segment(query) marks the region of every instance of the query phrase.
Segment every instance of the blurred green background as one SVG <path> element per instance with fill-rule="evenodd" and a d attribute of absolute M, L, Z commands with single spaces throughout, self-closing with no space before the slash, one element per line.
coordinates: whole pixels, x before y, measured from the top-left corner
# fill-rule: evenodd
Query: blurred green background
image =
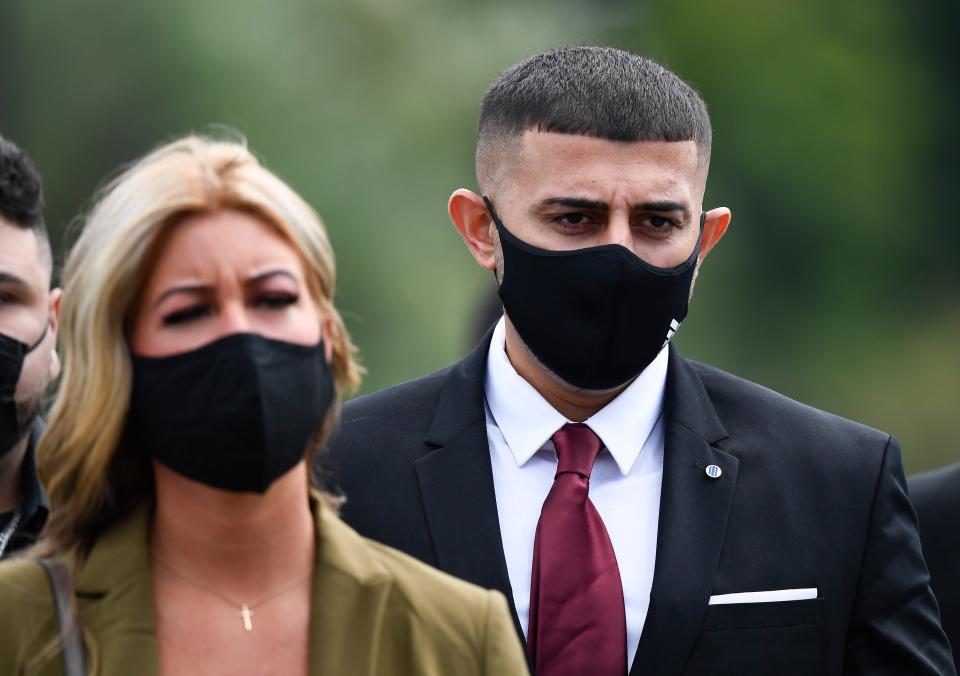
<path fill-rule="evenodd" d="M 901 438 L 908 472 L 960 459 L 954 430 L 960 407 L 960 236 L 953 199 L 958 183 L 958 3 L 947 0 L 792 0 L 501 1 L 455 0 L 265 0 L 130 2 L 123 0 L 4 0 L 0 5 L 0 131 L 32 153 L 46 181 L 49 223 L 61 252 L 65 228 L 109 173 L 174 135 L 223 123 L 242 132 L 263 161 L 304 195 L 326 219 L 339 260 L 339 303 L 368 368 L 366 392 L 443 367 L 467 352 L 494 280 L 476 267 L 446 217 L 445 204 L 452 189 L 474 185 L 472 153 L 478 105 L 484 89 L 504 68 L 533 53 L 559 44 L 598 43 L 621 46 L 659 59 L 701 90 L 712 111 L 715 141 L 706 206 L 730 206 L 734 225 L 702 271 L 690 317 L 676 338 L 683 352 L 815 405 L 884 429 Z"/>

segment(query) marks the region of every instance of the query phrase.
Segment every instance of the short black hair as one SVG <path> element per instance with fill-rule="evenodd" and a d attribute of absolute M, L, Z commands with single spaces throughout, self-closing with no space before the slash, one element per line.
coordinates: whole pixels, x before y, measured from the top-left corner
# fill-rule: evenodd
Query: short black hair
<path fill-rule="evenodd" d="M 529 130 L 576 134 L 617 141 L 695 141 L 699 163 L 704 167 L 709 161 L 712 131 L 705 103 L 694 89 L 675 74 L 651 59 L 620 49 L 596 46 L 559 47 L 533 56 L 504 71 L 485 93 L 481 108 L 476 151 L 477 177 L 482 185 L 493 172 L 500 150 Z"/>
<path fill-rule="evenodd" d="M 18 146 L 0 135 L 0 216 L 6 221 L 16 226 L 33 231 L 41 247 L 42 255 L 46 256 L 48 264 L 51 260 L 49 237 L 43 215 L 44 209 L 43 191 L 41 178 L 29 156 Z"/>

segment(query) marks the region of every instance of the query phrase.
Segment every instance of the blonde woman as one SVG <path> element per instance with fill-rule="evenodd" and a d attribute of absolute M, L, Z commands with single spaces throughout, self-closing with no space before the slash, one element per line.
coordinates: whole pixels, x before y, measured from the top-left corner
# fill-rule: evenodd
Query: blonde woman
<path fill-rule="evenodd" d="M 108 186 L 94 207 L 66 263 L 62 315 L 63 378 L 40 449 L 53 510 L 46 534 L 31 558 L 0 565 L 0 674 L 64 674 L 63 639 L 48 578 L 36 559 L 51 556 L 68 561 L 73 570 L 70 600 L 83 635 L 87 671 L 105 676 L 211 674 L 253 675 L 342 674 L 523 674 L 525 663 L 502 596 L 453 579 L 392 550 L 363 539 L 338 520 L 329 500 L 311 486 L 306 451 L 325 442 L 342 398 L 360 379 L 353 346 L 334 304 L 334 258 L 323 225 L 310 207 L 239 144 L 188 136 L 143 158 Z"/>

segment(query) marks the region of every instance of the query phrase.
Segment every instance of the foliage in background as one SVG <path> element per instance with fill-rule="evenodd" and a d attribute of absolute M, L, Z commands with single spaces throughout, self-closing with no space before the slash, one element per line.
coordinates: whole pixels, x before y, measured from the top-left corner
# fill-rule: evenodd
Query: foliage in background
<path fill-rule="evenodd" d="M 106 175 L 171 136 L 221 123 L 241 131 L 258 154 L 308 199 L 327 221 L 341 268 L 339 302 L 369 370 L 365 392 L 450 364 L 469 347 L 478 310 L 494 281 L 475 266 L 446 218 L 445 201 L 453 188 L 474 185 L 472 155 L 478 102 L 486 86 L 508 65 L 546 47 L 581 42 L 616 44 L 660 59 L 700 88 L 709 104 L 715 125 L 715 146 L 706 206 L 727 205 L 734 211 L 733 227 L 705 266 L 689 318 L 677 338 L 684 352 L 831 411 L 886 429 L 902 438 L 908 470 L 931 467 L 960 457 L 951 426 L 960 402 L 960 279 L 955 261 L 960 245 L 951 197 L 957 186 L 958 104 L 955 80 L 957 9 L 947 0 L 908 3 L 886 0 L 780 2 L 716 0 L 469 2 L 465 0 L 326 0 L 130 3 L 119 0 L 9 0 L 0 5 L 0 131 L 31 151 L 46 179 L 49 219 L 57 240 Z"/>

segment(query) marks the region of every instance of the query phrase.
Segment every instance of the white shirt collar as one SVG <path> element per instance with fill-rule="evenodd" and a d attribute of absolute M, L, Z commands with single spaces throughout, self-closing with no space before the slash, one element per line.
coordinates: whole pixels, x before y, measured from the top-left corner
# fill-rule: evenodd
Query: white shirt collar
<path fill-rule="evenodd" d="M 522 466 L 549 441 L 553 434 L 565 424 L 571 422 L 555 409 L 524 379 L 516 372 L 505 351 L 505 320 L 501 317 L 493 333 L 488 354 L 485 384 L 486 401 L 493 419 L 503 435 L 518 465 Z M 668 362 L 668 351 L 665 347 L 644 371 L 619 395 L 585 422 L 601 439 L 624 476 L 630 472 L 662 412 Z"/>

